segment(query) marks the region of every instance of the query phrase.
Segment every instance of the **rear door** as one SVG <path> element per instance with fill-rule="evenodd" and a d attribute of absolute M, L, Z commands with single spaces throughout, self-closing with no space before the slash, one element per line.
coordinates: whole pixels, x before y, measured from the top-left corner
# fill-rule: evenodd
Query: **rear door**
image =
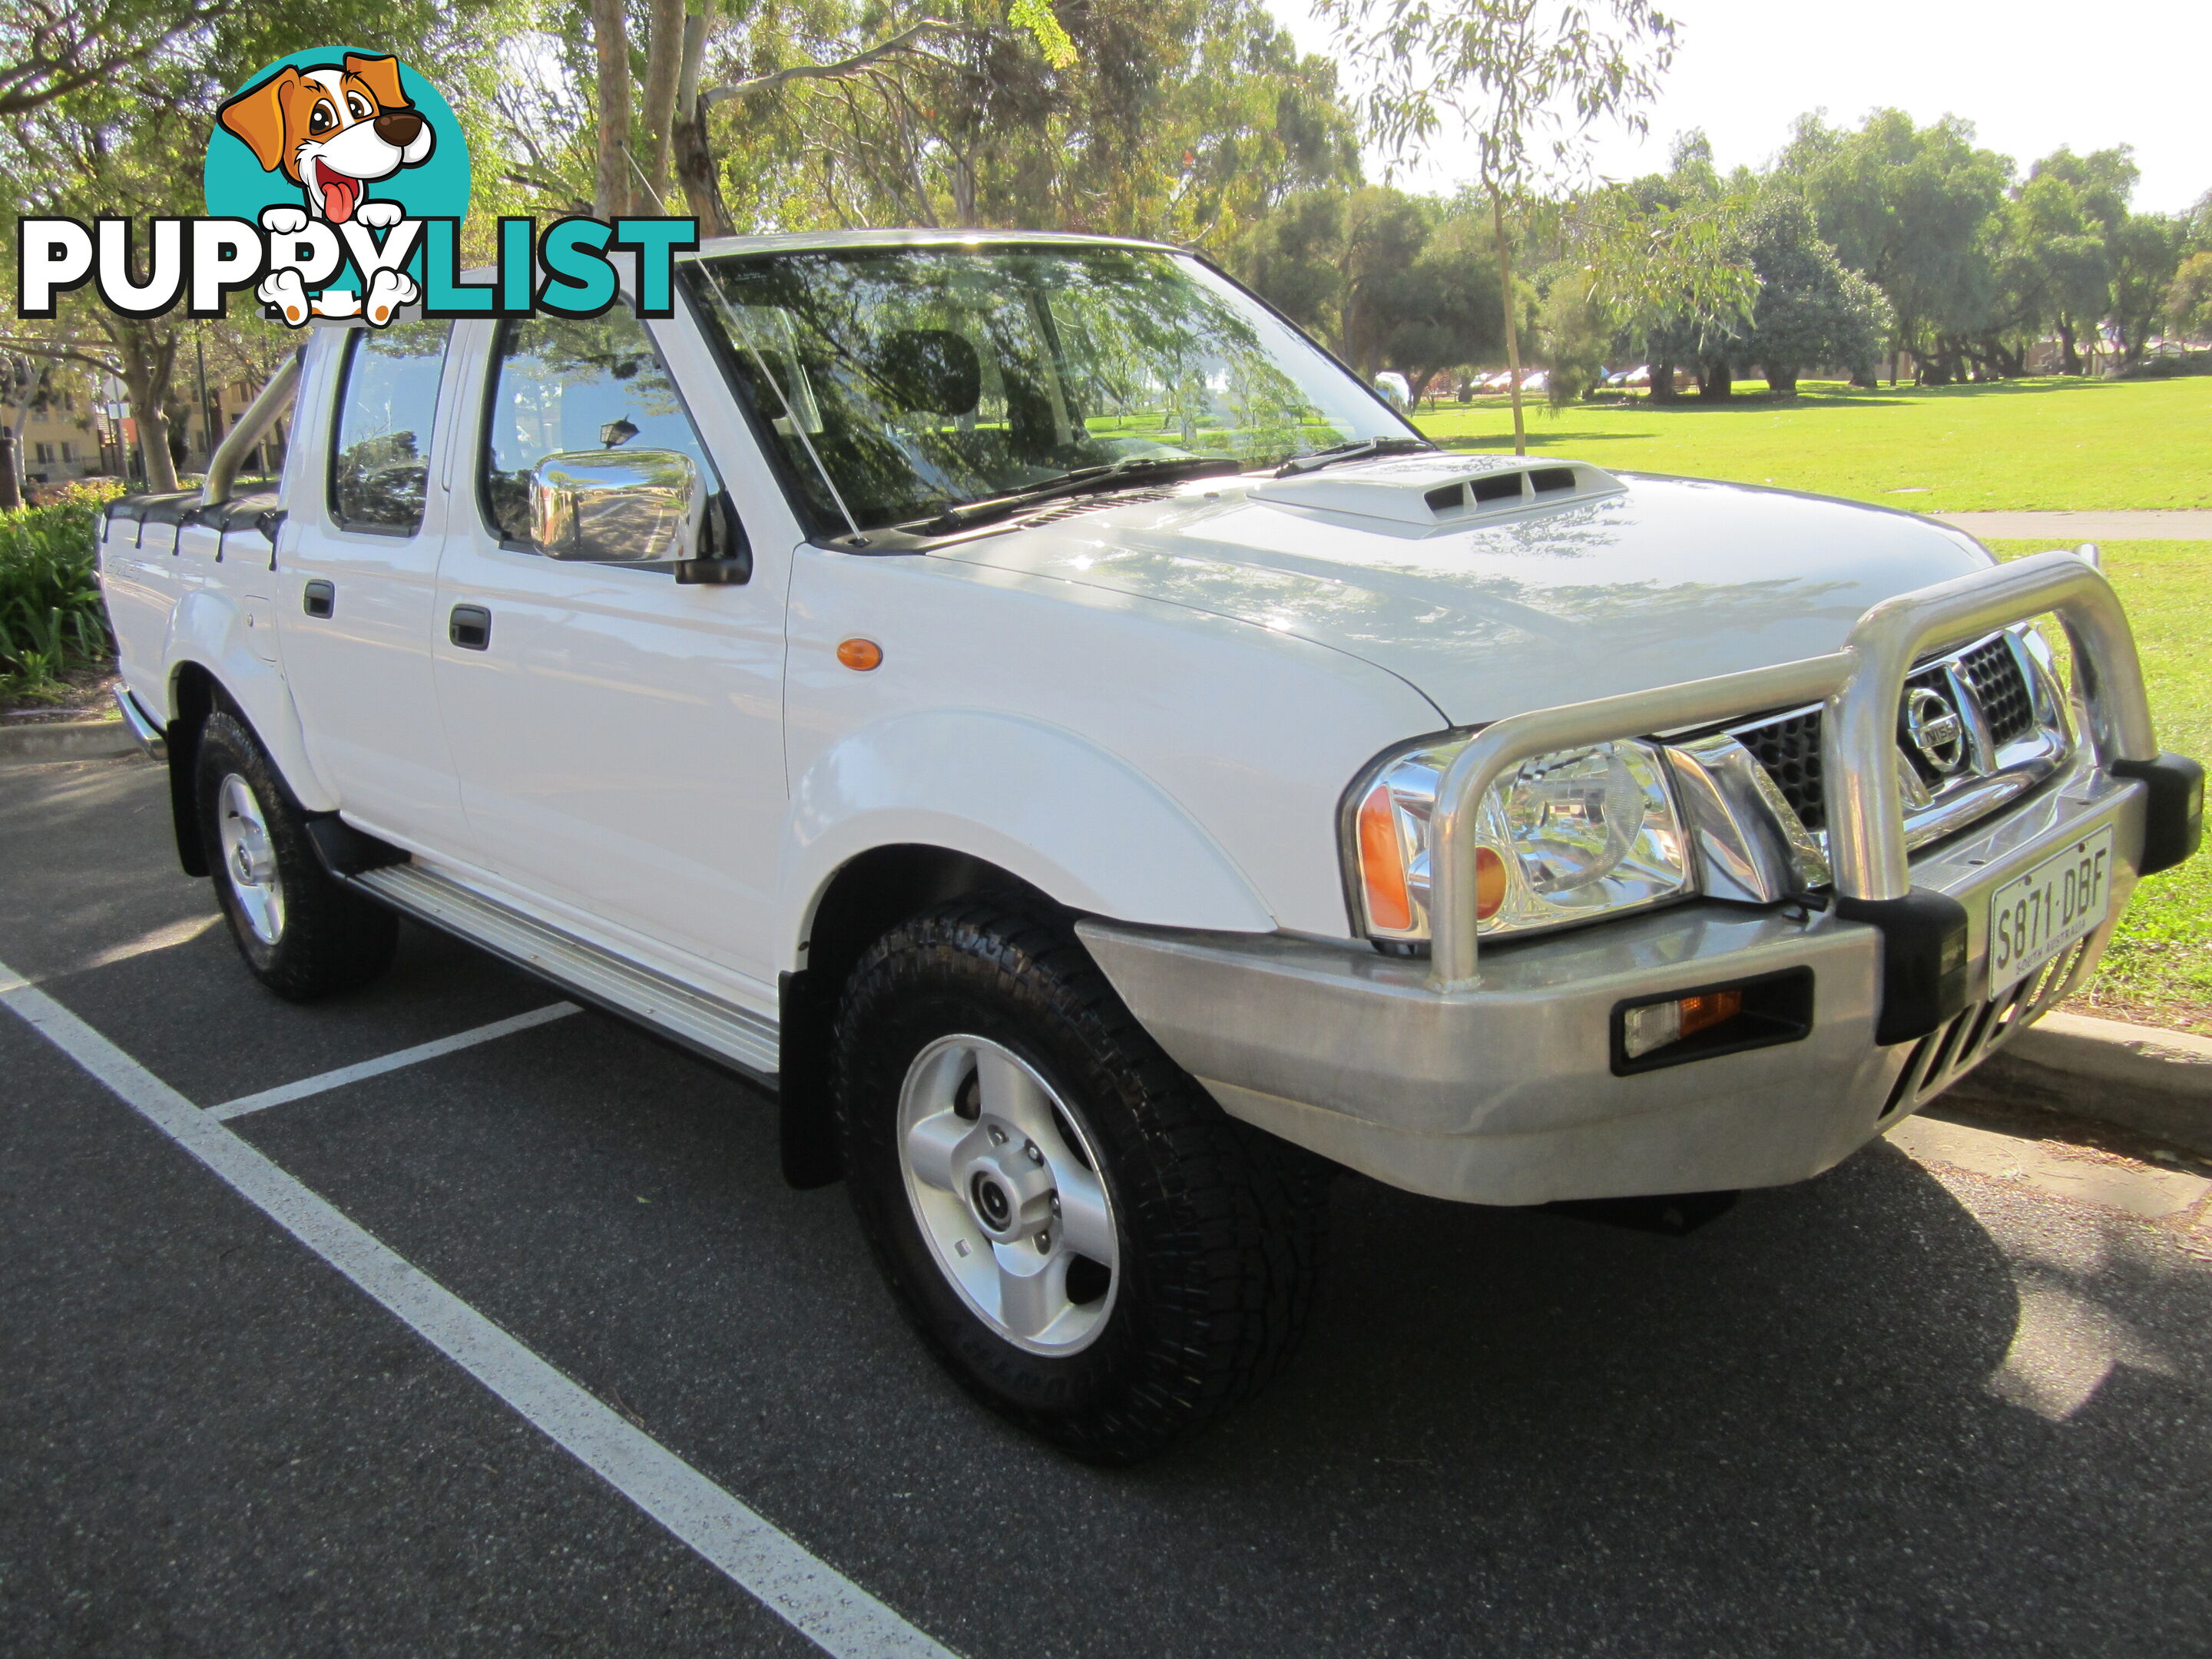
<path fill-rule="evenodd" d="M 711 489 L 732 477 L 702 441 L 691 409 L 714 401 L 726 434 L 741 429 L 719 378 L 681 388 L 640 322 L 621 304 L 599 319 L 525 318 L 471 327 L 471 394 L 482 402 L 454 468 L 453 509 L 441 571 L 436 653 L 441 711 L 478 857 L 489 870 L 526 892 L 772 986 L 775 975 L 769 919 L 786 797 L 781 738 L 784 556 L 757 544 L 754 578 L 744 586 L 678 586 L 669 568 L 573 562 L 548 558 L 532 540 L 526 489 L 531 471 L 549 454 L 673 448 L 690 456 Z"/>
<path fill-rule="evenodd" d="M 434 453 L 438 412 L 447 399 L 450 323 L 437 320 L 347 330 L 307 394 L 306 430 L 295 430 L 295 483 L 280 542 L 278 585 L 283 660 L 316 768 L 335 791 L 347 816 L 410 848 L 453 852 L 467 841 L 453 760 L 439 718 L 430 644 L 437 630 L 438 552 L 449 514 Z"/>

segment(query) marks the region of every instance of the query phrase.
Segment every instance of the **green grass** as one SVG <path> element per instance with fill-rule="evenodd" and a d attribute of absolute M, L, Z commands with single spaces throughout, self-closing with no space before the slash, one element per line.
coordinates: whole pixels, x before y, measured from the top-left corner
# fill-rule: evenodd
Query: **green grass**
<path fill-rule="evenodd" d="M 2128 609 L 2146 672 L 2160 742 L 2164 748 L 2212 762 L 2212 542 L 2137 541 L 2104 544 L 2106 568 Z M 2212 853 L 2202 853 L 2187 864 L 2142 883 L 2094 983 L 2069 1006 L 2079 1012 L 2212 1035 Z M 2002 541 L 1989 544 L 2002 557 L 2046 550 L 2048 542 Z"/>
<path fill-rule="evenodd" d="M 1581 404 L 1553 415 L 1538 399 L 1526 416 L 1531 452 L 1579 459 L 1603 467 L 1729 479 L 1844 496 L 1919 511 L 2212 508 L 2212 376 L 2138 381 L 2035 380 L 1949 387 L 1855 391 L 1831 383 L 1812 384 L 1796 399 L 1738 398 L 1728 404 L 1657 405 L 1639 396 L 1627 404 Z M 1454 448 L 1510 450 L 1511 416 L 1504 398 L 1484 398 L 1471 405 L 1425 405 L 1416 423 L 1431 437 Z"/>

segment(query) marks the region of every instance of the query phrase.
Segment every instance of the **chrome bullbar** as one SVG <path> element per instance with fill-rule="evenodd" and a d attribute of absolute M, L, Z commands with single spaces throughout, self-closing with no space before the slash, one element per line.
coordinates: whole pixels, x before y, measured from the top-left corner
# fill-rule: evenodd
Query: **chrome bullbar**
<path fill-rule="evenodd" d="M 1838 653 L 1721 677 L 1510 716 L 1485 727 L 1458 755 L 1440 781 L 1431 823 L 1433 897 L 1429 988 L 1440 993 L 1472 989 L 1480 984 L 1474 854 L 1480 805 L 1498 780 L 1524 760 L 1559 750 L 1734 720 L 1750 709 L 1824 702 L 1821 743 L 1828 848 L 1837 894 L 1850 902 L 1903 900 L 1912 890 L 1896 756 L 1898 712 L 1906 681 L 1923 654 L 2047 612 L 2057 615 L 2069 641 L 2090 742 L 2099 765 L 2157 761 L 2159 754 L 2131 631 L 2118 598 L 2102 574 L 2077 555 L 2054 550 L 1882 600 L 1863 615 Z"/>

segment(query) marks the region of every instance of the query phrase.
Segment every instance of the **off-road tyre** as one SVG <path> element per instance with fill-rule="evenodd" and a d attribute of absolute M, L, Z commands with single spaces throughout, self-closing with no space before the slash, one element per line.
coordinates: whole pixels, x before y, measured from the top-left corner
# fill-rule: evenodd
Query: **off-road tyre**
<path fill-rule="evenodd" d="M 391 912 L 346 888 L 325 871 L 307 834 L 308 817 L 249 728 L 232 713 L 221 709 L 210 715 L 199 732 L 195 769 L 195 798 L 215 888 L 231 933 L 249 969 L 264 986 L 290 1001 L 308 1002 L 357 988 L 380 976 L 392 963 L 397 944 L 397 921 Z M 259 937 L 224 864 L 222 787 L 231 776 L 243 781 L 262 816 L 283 900 L 283 923 L 273 942 Z"/>
<path fill-rule="evenodd" d="M 1127 1465 L 1155 1455 L 1258 1391 L 1290 1356 L 1309 1313 L 1325 1244 L 1328 1186 L 1334 1166 L 1231 1119 L 1149 1036 L 1115 994 L 1066 922 L 1001 900 L 954 901 L 902 924 L 866 951 L 848 979 L 836 1024 L 833 1085 L 850 1201 L 899 1308 L 953 1376 L 990 1408 L 1087 1462 Z M 911 1063 L 933 1042 L 954 1032 L 983 1037 L 1018 1054 L 1080 1115 L 1114 1206 L 1120 1261 L 1109 1314 L 1091 1346 L 1065 1358 L 1026 1352 L 976 1315 L 940 1269 L 908 1197 L 897 1145 L 899 1097 Z"/>

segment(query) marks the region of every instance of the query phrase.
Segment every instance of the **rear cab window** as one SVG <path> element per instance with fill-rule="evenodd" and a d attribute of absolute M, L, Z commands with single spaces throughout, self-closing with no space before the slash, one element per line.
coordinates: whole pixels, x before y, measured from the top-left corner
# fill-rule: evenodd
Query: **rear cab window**
<path fill-rule="evenodd" d="M 328 483 L 331 520 L 343 530 L 410 538 L 421 530 L 426 503 L 428 465 L 450 325 L 449 321 L 397 322 L 382 330 L 350 330 L 341 364 Z"/>

